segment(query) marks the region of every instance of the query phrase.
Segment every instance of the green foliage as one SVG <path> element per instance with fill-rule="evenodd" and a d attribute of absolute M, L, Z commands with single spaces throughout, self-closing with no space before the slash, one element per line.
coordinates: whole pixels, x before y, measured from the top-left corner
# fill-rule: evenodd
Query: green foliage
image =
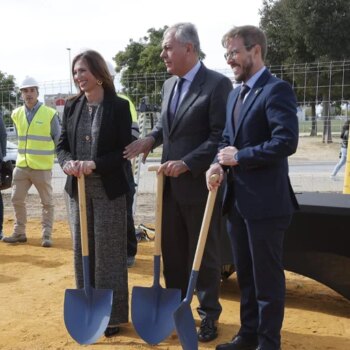
<path fill-rule="evenodd" d="M 124 87 L 124 93 L 132 97 L 136 102 L 138 104 L 140 98 L 147 96 L 151 97 L 152 102 L 158 104 L 160 101 L 160 91 L 162 86 L 159 82 L 159 74 L 163 77 L 163 81 L 166 79 L 167 75 L 163 61 L 159 58 L 161 51 L 161 45 L 163 34 L 167 28 L 166 26 L 157 30 L 152 28 L 147 31 L 147 36 L 144 37 L 137 42 L 132 39 L 130 39 L 129 43 L 125 50 L 117 53 L 114 58 L 117 72 L 121 72 L 121 82 Z M 155 73 L 155 80 L 149 79 L 149 73 Z"/>
<path fill-rule="evenodd" d="M 348 37 L 350 29 L 350 8 L 348 0 L 297 0 L 298 6 L 296 11 L 297 25 L 301 26 L 305 44 L 309 51 L 317 57 L 324 57 L 330 60 L 341 60 L 350 56 L 350 43 Z M 307 15 L 306 21 L 302 21 L 302 13 Z"/>
<path fill-rule="evenodd" d="M 313 62 L 317 60 L 325 61 L 336 60 L 342 60 L 350 56 L 350 42 L 347 35 L 350 31 L 350 11 L 349 0 L 264 0 L 262 10 L 260 11 L 261 19 L 260 24 L 262 28 L 267 34 L 269 42 L 268 47 L 270 64 L 280 64 L 288 62 Z"/>
<path fill-rule="evenodd" d="M 323 102 L 324 106 L 323 110 L 326 116 L 331 102 L 338 100 L 350 99 L 350 89 L 343 88 L 350 83 L 350 69 L 344 67 L 350 56 L 350 41 L 348 37 L 350 30 L 350 11 L 349 0 L 264 0 L 263 7 L 260 12 L 261 18 L 260 25 L 267 35 L 268 41 L 268 50 L 267 63 L 273 65 L 289 65 L 295 62 L 307 62 L 306 66 L 289 69 L 288 73 L 282 69 L 281 73 L 286 79 L 293 82 L 298 99 L 303 99 L 311 103 Z"/>
<path fill-rule="evenodd" d="M 16 107 L 16 103 L 19 97 L 19 93 L 15 90 L 15 79 L 13 75 L 9 75 L 0 71 L 0 114 L 2 115 L 5 125 L 9 125 L 12 124 L 10 117 L 12 110 Z"/>

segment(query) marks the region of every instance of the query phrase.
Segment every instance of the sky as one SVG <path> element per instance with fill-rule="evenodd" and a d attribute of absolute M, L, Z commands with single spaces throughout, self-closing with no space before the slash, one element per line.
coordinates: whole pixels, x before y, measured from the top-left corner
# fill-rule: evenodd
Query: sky
<path fill-rule="evenodd" d="M 213 69 L 227 69 L 228 67 L 223 57 L 224 49 L 221 45 L 221 37 L 234 25 L 259 24 L 259 10 L 262 6 L 262 0 L 225 0 L 211 2 L 191 0 L 162 1 L 158 0 L 54 0 L 0 0 L 1 19 L 0 24 L 0 71 L 14 76 L 18 85 L 28 75 L 35 77 L 38 82 L 61 81 L 70 81 L 70 63 L 74 56 L 85 49 L 93 49 L 101 53 L 105 59 L 110 61 L 120 51 L 124 51 L 130 39 L 136 41 L 145 36 L 150 28 L 160 29 L 178 22 L 193 22 L 198 30 L 202 51 L 206 54 L 205 65 Z"/>

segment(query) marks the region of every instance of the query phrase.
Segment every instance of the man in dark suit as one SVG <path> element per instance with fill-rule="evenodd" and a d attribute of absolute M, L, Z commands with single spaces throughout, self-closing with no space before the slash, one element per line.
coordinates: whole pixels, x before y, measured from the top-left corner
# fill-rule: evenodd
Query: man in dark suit
<path fill-rule="evenodd" d="M 163 202 L 163 223 L 162 252 L 164 267 L 164 275 L 167 287 L 181 289 L 183 298 L 185 297 L 208 193 L 206 186 L 205 173 L 215 156 L 225 122 L 225 107 L 228 95 L 232 88 L 232 84 L 228 78 L 205 67 L 199 59 L 200 45 L 196 28 L 190 23 L 179 23 L 167 29 L 164 33 L 161 56 L 169 73 L 174 75 L 163 84 L 161 119 L 148 136 L 127 146 L 124 155 L 129 159 L 141 153 L 146 157 L 151 149 L 163 144 L 162 164 L 158 172 L 163 172 L 166 177 Z M 199 341 L 210 341 L 217 337 L 217 321 L 221 312 L 219 300 L 220 272 L 220 250 L 219 237 L 220 225 L 218 207 L 213 216 L 196 289 L 200 304 L 198 311 L 202 320 L 198 335 Z"/>
<path fill-rule="evenodd" d="M 230 93 L 228 100 L 226 114 L 226 124 L 221 145 L 216 159 L 207 172 L 207 188 L 218 187 L 223 180 L 223 173 L 227 170 L 227 184 L 224 199 L 224 209 L 228 214 L 228 230 L 232 243 L 236 271 L 241 293 L 241 326 L 239 332 L 229 343 L 218 345 L 216 350 L 280 350 L 280 332 L 284 315 L 285 283 L 284 271 L 282 261 L 283 237 L 297 203 L 289 181 L 287 157 L 296 151 L 298 140 L 298 127 L 295 96 L 289 84 L 271 75 L 264 65 L 267 44 L 265 34 L 258 28 L 251 25 L 232 28 L 223 38 L 222 42 L 227 51 L 225 58 L 232 68 L 236 80 L 243 83 Z M 214 185 L 209 184 L 208 178 L 215 173 L 221 176 Z"/>

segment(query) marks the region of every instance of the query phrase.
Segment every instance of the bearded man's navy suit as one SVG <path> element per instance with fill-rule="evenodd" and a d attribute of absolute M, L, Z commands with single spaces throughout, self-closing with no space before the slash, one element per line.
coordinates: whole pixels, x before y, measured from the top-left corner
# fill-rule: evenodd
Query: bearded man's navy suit
<path fill-rule="evenodd" d="M 289 179 L 287 157 L 296 151 L 298 140 L 298 122 L 296 114 L 296 101 L 295 96 L 289 84 L 273 76 L 265 69 L 248 93 L 241 108 L 236 131 L 233 125 L 233 110 L 239 95 L 240 88 L 236 88 L 229 95 L 226 112 L 226 124 L 223 134 L 223 141 L 220 147 L 233 146 L 238 149 L 237 157 L 238 165 L 233 167 L 224 167 L 227 171 L 227 182 L 224 199 L 224 210 L 228 215 L 228 230 L 232 244 L 236 270 L 241 293 L 241 327 L 238 334 L 250 339 L 258 340 L 263 349 L 280 349 L 280 331 L 283 319 L 285 294 L 285 280 L 282 262 L 283 240 L 284 233 L 290 222 L 293 211 L 298 207 Z"/>

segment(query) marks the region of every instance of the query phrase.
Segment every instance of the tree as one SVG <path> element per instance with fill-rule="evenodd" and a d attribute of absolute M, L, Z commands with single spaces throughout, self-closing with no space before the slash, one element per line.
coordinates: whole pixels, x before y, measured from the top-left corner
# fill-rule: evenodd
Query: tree
<path fill-rule="evenodd" d="M 0 116 L 3 118 L 5 125 L 10 125 L 12 124 L 10 116 L 12 111 L 17 105 L 19 94 L 16 90 L 15 83 L 15 79 L 13 75 L 9 75 L 0 71 Z"/>
<path fill-rule="evenodd" d="M 142 38 L 137 42 L 132 39 L 130 39 L 125 51 L 120 51 L 115 55 L 114 60 L 116 64 L 116 71 L 121 73 L 121 82 L 124 87 L 123 92 L 133 98 L 138 105 L 139 99 L 145 96 L 151 96 L 153 103 L 160 104 L 160 90 L 163 84 L 158 81 L 164 82 L 167 76 L 166 70 L 164 64 L 160 58 L 162 35 L 167 28 L 166 26 L 157 30 L 153 28 L 148 29 L 147 33 L 148 35 Z M 154 79 L 150 79 L 153 73 Z"/>
<path fill-rule="evenodd" d="M 260 25 L 269 38 L 268 49 L 268 61 L 274 65 L 290 64 L 294 62 L 309 62 L 310 66 L 305 66 L 305 74 L 293 77 L 297 87 L 296 92 L 300 94 L 297 86 L 304 87 L 307 79 L 308 86 L 317 86 L 319 90 L 315 93 L 314 89 L 304 89 L 303 93 L 309 101 L 323 101 L 324 126 L 323 142 L 331 142 L 329 106 L 332 101 L 345 98 L 350 99 L 349 90 L 344 96 L 344 91 L 338 87 L 338 82 L 350 79 L 350 72 L 346 71 L 346 78 L 343 71 L 334 68 L 333 61 L 335 65 L 340 65 L 345 59 L 350 57 L 350 42 L 347 37 L 350 30 L 350 9 L 348 0 L 264 0 L 262 10 L 260 11 L 261 17 Z M 320 69 L 326 62 L 331 62 L 329 69 Z"/>

